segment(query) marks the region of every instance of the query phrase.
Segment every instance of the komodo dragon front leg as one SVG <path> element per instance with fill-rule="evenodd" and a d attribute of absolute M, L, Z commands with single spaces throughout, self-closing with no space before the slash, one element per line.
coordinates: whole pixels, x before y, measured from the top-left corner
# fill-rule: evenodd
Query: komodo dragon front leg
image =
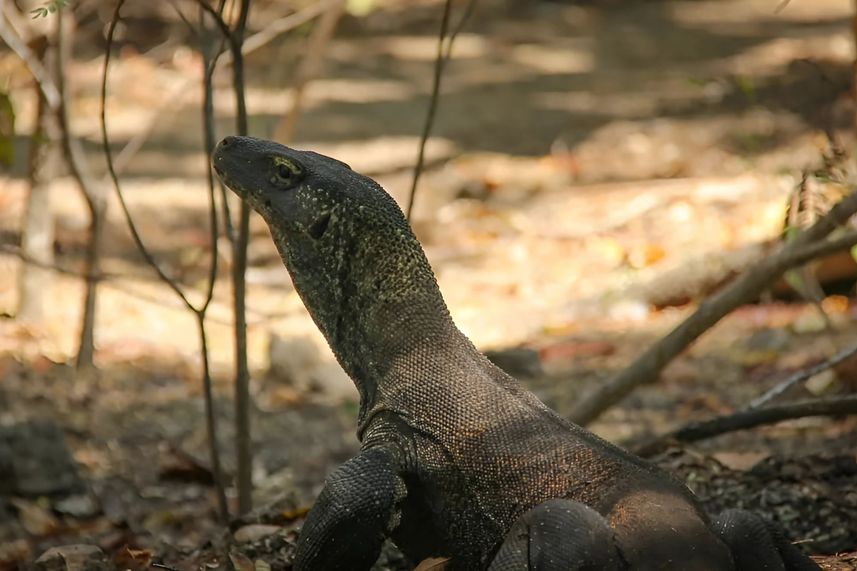
<path fill-rule="evenodd" d="M 305 521 L 295 557 L 294 568 L 299 571 L 317 571 L 369 569 L 378 557 L 384 540 L 397 521 L 396 503 L 404 496 L 405 488 L 399 474 L 399 463 L 393 450 L 382 446 L 365 450 L 338 468 L 329 476 L 319 497 Z"/>

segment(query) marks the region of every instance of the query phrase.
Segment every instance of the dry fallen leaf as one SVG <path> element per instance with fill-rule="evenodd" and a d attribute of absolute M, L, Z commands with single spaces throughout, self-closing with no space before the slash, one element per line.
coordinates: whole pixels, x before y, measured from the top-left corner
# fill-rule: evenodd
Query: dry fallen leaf
<path fill-rule="evenodd" d="M 19 564 L 23 564 L 29 560 L 31 560 L 32 554 L 31 548 L 27 540 L 23 539 L 17 539 L 6 542 L 0 542 L 0 569 L 15 569 L 19 568 Z"/>
<path fill-rule="evenodd" d="M 432 557 L 423 560 L 413 571 L 442 571 L 447 568 L 451 558 L 443 557 Z"/>
<path fill-rule="evenodd" d="M 837 388 L 838 380 L 836 371 L 829 369 L 814 375 L 804 382 L 804 386 L 808 392 L 817 397 L 830 393 Z"/>
<path fill-rule="evenodd" d="M 242 553 L 233 550 L 229 555 L 230 560 L 235 571 L 255 571 L 255 566 L 252 560 Z"/>
<path fill-rule="evenodd" d="M 46 536 L 57 532 L 60 527 L 60 522 L 49 510 L 35 503 L 24 500 L 13 498 L 11 502 L 18 512 L 18 517 L 21 524 L 28 533 L 35 536 Z"/>
<path fill-rule="evenodd" d="M 159 449 L 159 479 L 164 480 L 210 484 L 214 481 L 211 470 L 185 451 L 175 447 L 170 446 Z"/>
<path fill-rule="evenodd" d="M 637 269 L 641 269 L 653 265 L 663 259 L 666 255 L 666 251 L 661 246 L 654 244 L 644 244 L 633 248 L 627 252 L 627 259 L 630 266 Z"/>
<path fill-rule="evenodd" d="M 114 562 L 116 566 L 124 571 L 148 571 L 151 565 L 153 556 L 151 551 L 144 549 L 134 549 L 127 545 L 123 549 L 119 551 L 114 558 Z"/>
<path fill-rule="evenodd" d="M 298 508 L 289 510 L 285 510 L 281 512 L 281 516 L 287 521 L 291 521 L 299 519 L 305 517 L 309 513 L 310 507 L 300 507 Z"/>
<path fill-rule="evenodd" d="M 541 349 L 539 355 L 543 362 L 547 362 L 561 360 L 571 360 L 577 358 L 609 356 L 616 352 L 616 346 L 610 342 L 604 341 L 579 341 L 569 340 L 550 345 Z"/>
<path fill-rule="evenodd" d="M 744 471 L 748 470 L 769 455 L 767 452 L 752 451 L 746 452 L 721 451 L 713 454 L 712 457 L 725 466 L 733 470 Z"/>

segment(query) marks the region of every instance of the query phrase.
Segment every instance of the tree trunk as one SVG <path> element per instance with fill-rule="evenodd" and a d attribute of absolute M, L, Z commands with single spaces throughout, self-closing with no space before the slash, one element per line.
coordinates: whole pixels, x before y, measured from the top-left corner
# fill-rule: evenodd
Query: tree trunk
<path fill-rule="evenodd" d="M 46 294 L 51 284 L 51 268 L 54 263 L 53 249 L 54 229 L 50 205 L 50 184 L 56 177 L 60 158 L 58 128 L 55 117 L 35 81 L 35 95 L 38 99 L 37 118 L 31 140 L 28 165 L 29 189 L 22 228 L 21 249 L 22 266 L 19 275 L 19 291 L 17 317 L 21 321 L 37 324 L 44 320 Z M 33 47 L 43 65 L 50 67 L 53 48 L 48 45 L 47 37 L 40 37 Z"/>
<path fill-rule="evenodd" d="M 69 120 L 69 95 L 66 83 L 68 62 L 73 58 L 72 35 L 75 23 L 73 13 L 60 10 L 55 16 L 57 44 L 55 74 L 55 80 L 60 96 L 59 104 L 56 110 L 65 158 L 70 171 L 84 197 L 90 216 L 85 263 L 85 275 L 86 285 L 76 366 L 78 370 L 92 368 L 95 348 L 94 337 L 97 304 L 96 299 L 97 289 L 100 276 L 100 255 L 107 205 L 104 189 L 91 176 L 79 142 L 74 139 Z"/>

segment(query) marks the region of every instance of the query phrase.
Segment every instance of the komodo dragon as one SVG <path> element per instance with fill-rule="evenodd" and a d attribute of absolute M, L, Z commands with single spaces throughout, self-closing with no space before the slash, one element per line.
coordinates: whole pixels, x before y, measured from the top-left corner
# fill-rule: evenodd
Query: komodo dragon
<path fill-rule="evenodd" d="M 225 137 L 214 151 L 213 166 L 222 181 L 263 217 L 302 300 L 361 395 L 357 431 L 362 451 L 331 474 L 302 528 L 295 560 L 296 570 L 368 570 L 376 560 L 387 536 L 414 562 L 430 557 L 449 557 L 449 570 L 712 570 L 819 569 L 757 515 L 738 510 L 726 511 L 711 522 L 687 488 L 671 475 L 561 418 L 486 359 L 454 325 L 425 255 L 397 204 L 376 182 L 333 158 L 250 137 Z"/>

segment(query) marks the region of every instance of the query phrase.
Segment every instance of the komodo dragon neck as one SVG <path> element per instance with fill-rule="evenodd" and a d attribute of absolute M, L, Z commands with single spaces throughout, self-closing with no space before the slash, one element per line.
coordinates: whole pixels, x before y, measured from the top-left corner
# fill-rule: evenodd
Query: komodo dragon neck
<path fill-rule="evenodd" d="M 378 385 L 388 378 L 396 363 L 417 352 L 422 354 L 463 349 L 473 345 L 450 342 L 463 336 L 453 323 L 426 256 L 409 229 L 405 230 L 398 243 L 373 239 L 373 235 L 354 229 L 348 238 L 348 253 L 339 260 L 325 288 L 304 283 L 306 273 L 301 271 L 299 260 L 288 263 L 290 254 L 288 238 L 277 232 L 273 238 L 283 258 L 286 262 L 301 298 L 344 369 L 354 381 L 361 396 L 361 415 L 374 403 Z"/>
<path fill-rule="evenodd" d="M 298 292 L 339 361 L 355 383 L 361 396 L 361 417 L 375 402 L 379 383 L 385 382 L 396 363 L 415 353 L 475 350 L 453 324 L 426 256 L 400 209 L 374 180 L 354 172 L 342 162 L 308 151 L 300 151 L 257 139 L 233 137 L 222 142 L 214 156 L 213 166 L 226 184 L 263 216 Z"/>

